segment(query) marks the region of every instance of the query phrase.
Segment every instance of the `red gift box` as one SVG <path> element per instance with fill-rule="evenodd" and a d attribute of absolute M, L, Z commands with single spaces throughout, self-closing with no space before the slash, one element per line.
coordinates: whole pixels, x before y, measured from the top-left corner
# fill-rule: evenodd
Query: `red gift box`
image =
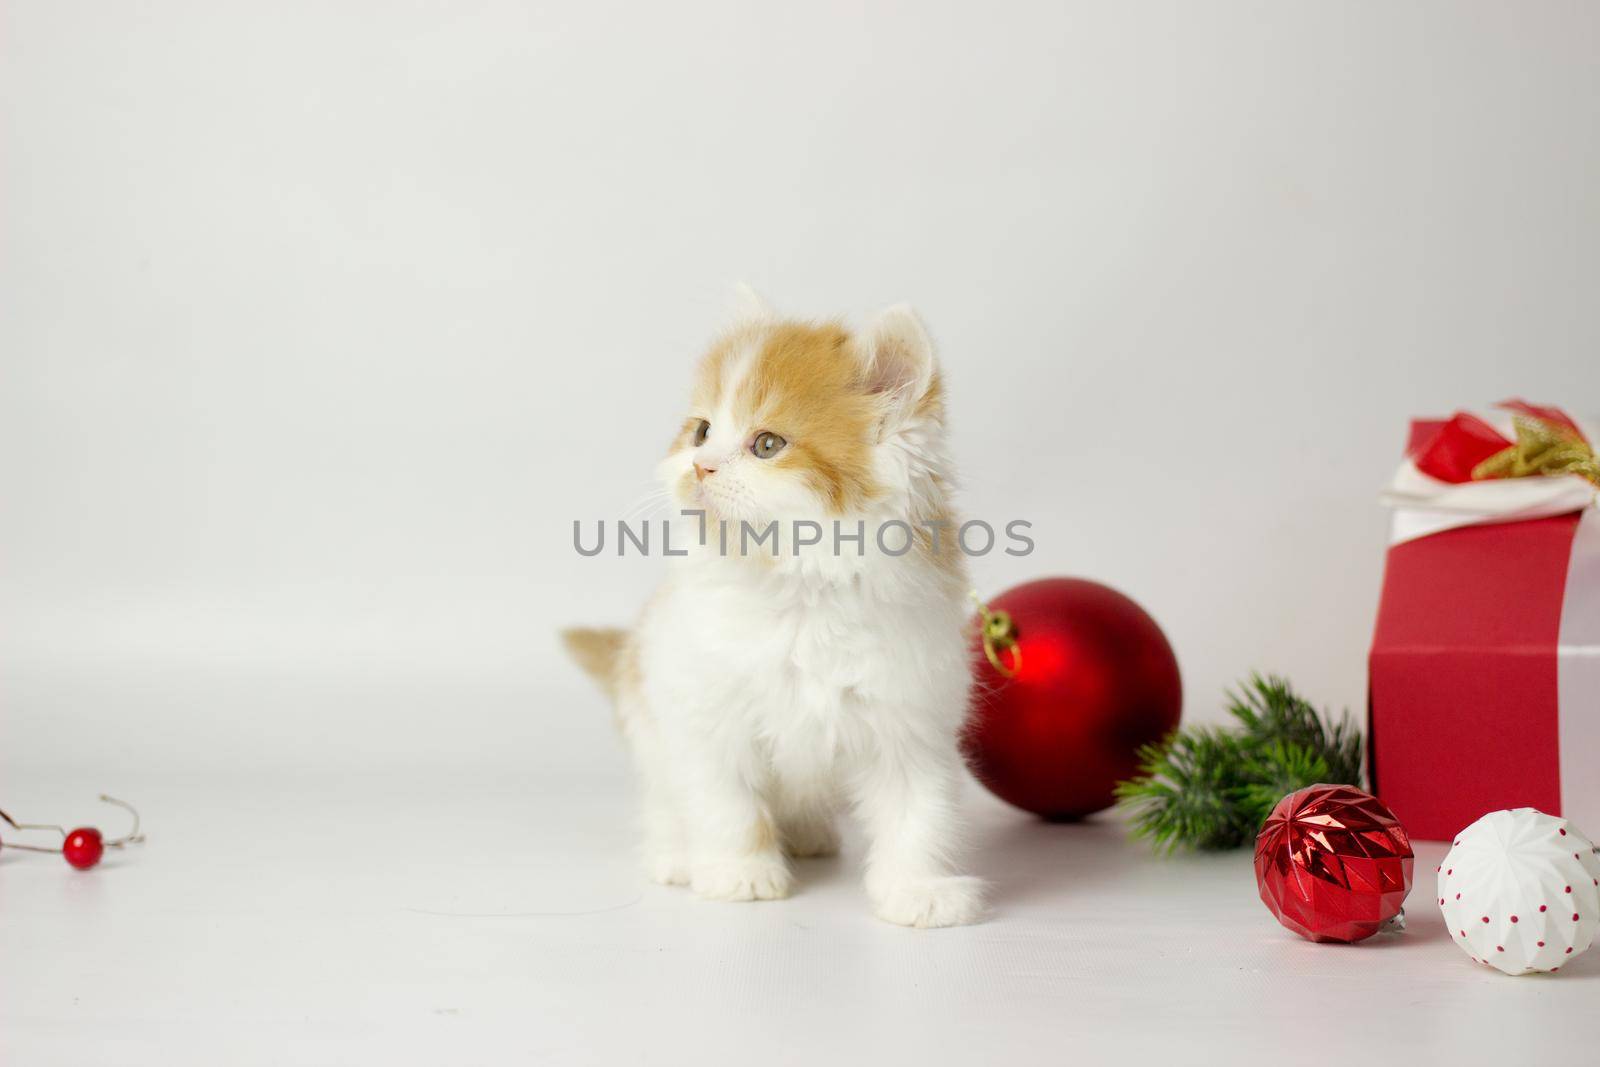
<path fill-rule="evenodd" d="M 1529 805 L 1600 832 L 1600 550 L 1600 516 L 1594 485 L 1579 473 L 1484 479 L 1484 465 L 1514 442 L 1486 420 L 1459 414 L 1451 420 L 1413 422 L 1407 459 L 1385 499 L 1397 508 L 1370 659 L 1369 749 L 1372 787 L 1416 839 L 1447 840 L 1488 811 Z M 1582 442 L 1582 430 L 1558 411 L 1511 404 L 1524 419 L 1530 412 L 1548 430 L 1553 415 Z"/>

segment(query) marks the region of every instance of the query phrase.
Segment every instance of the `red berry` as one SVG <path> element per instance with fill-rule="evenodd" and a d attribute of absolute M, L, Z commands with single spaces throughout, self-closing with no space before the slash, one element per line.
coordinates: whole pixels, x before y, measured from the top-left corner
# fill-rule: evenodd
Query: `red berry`
<path fill-rule="evenodd" d="M 104 851 L 103 839 L 99 830 L 92 828 L 80 828 L 72 831 L 63 842 L 62 851 L 67 862 L 76 869 L 85 870 L 92 868 L 100 862 Z"/>

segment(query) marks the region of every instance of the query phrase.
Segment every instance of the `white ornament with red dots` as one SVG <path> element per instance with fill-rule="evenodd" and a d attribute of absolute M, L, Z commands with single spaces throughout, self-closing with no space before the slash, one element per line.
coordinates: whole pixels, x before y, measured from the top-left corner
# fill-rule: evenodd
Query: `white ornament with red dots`
<path fill-rule="evenodd" d="M 1438 870 L 1438 901 L 1454 942 L 1475 959 L 1511 975 L 1556 971 L 1590 946 L 1600 925 L 1600 861 L 1590 840 L 1565 820 L 1527 807 L 1489 813 L 1459 833 Z"/>

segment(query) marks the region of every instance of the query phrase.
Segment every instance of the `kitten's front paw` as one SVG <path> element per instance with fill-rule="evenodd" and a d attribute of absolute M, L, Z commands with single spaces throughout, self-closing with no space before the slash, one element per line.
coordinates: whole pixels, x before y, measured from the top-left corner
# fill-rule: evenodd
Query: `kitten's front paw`
<path fill-rule="evenodd" d="M 646 872 L 651 881 L 667 886 L 687 886 L 690 882 L 689 867 L 685 858 L 677 853 L 664 852 L 645 856 Z"/>
<path fill-rule="evenodd" d="M 908 880 L 892 883 L 873 894 L 876 916 L 891 923 L 922 928 L 962 925 L 976 922 L 984 913 L 984 883 L 978 878 L 967 876 L 947 876 Z"/>
<path fill-rule="evenodd" d="M 781 899 L 789 895 L 793 876 L 781 857 L 762 854 L 699 864 L 694 869 L 691 884 L 696 893 L 708 899 L 731 901 L 768 900 Z"/>

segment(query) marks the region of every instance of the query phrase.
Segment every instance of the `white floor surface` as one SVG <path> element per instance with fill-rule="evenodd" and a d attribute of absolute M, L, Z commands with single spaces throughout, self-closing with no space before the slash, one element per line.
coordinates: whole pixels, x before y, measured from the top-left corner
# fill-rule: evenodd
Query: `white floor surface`
<path fill-rule="evenodd" d="M 1442 845 L 1421 846 L 1407 932 L 1352 947 L 1310 945 L 1279 928 L 1257 899 L 1248 853 L 1158 859 L 1126 840 L 1116 820 L 1048 826 L 973 793 L 974 869 L 994 882 L 993 917 L 979 927 L 919 933 L 873 920 L 857 886 L 858 840 L 837 860 L 803 862 L 797 895 L 783 903 L 717 904 L 643 882 L 632 860 L 628 784 L 573 775 L 488 782 L 328 779 L 78 781 L 8 776 L 3 803 L 19 818 L 63 817 L 118 831 L 119 815 L 92 802 L 99 790 L 116 788 L 143 807 L 149 842 L 83 874 L 51 856 L 0 852 L 0 1062 L 10 1067 L 163 1064 L 1002 1064 L 1176 1061 L 1229 1063 L 1580 1062 L 1593 1051 L 1600 992 L 1600 949 L 1552 976 L 1511 979 L 1474 964 L 1448 940 L 1430 891 Z"/>

